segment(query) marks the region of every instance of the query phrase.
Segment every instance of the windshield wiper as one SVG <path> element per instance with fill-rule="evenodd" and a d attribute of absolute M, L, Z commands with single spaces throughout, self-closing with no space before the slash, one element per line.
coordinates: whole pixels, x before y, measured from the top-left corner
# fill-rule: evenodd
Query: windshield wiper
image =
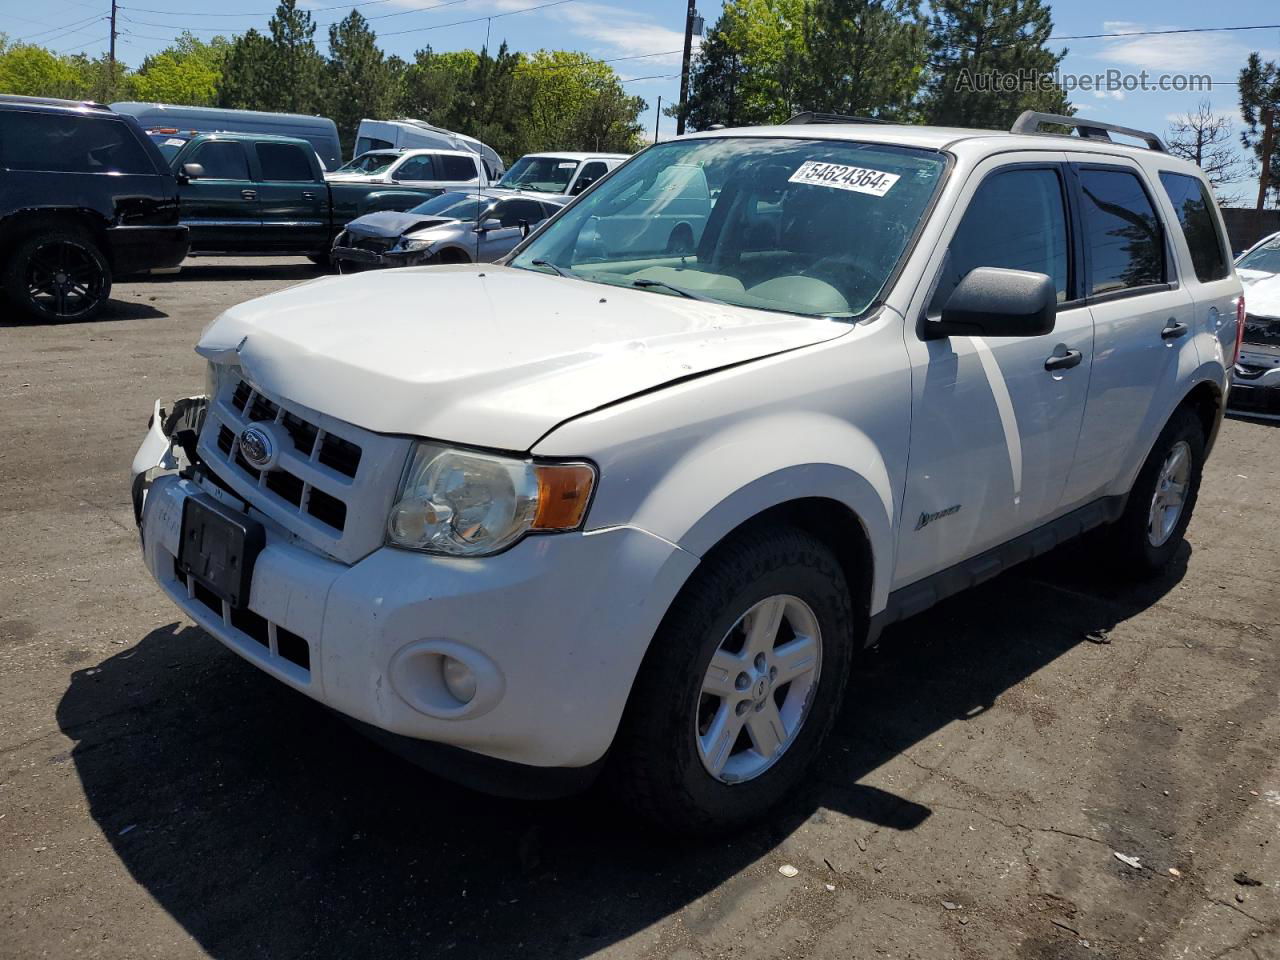
<path fill-rule="evenodd" d="M 557 275 L 561 277 L 572 278 L 576 278 L 576 274 L 558 266 L 550 261 L 543 259 L 536 259 L 529 262 L 533 266 L 550 268 Z"/>
<path fill-rule="evenodd" d="M 676 294 L 696 301 L 725 304 L 727 301 L 696 292 L 683 287 L 674 285 L 664 281 L 648 278 L 640 278 L 632 281 L 631 286 L 644 289 L 655 288 L 660 288 L 668 290 Z"/>

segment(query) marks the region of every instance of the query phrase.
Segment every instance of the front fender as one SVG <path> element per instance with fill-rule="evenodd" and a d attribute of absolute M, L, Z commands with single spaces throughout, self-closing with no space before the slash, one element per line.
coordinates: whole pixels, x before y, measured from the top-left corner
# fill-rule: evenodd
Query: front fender
<path fill-rule="evenodd" d="M 871 604 L 873 614 L 884 607 L 888 595 L 894 548 L 893 526 L 897 508 L 889 470 L 876 445 L 866 434 L 844 421 L 824 414 L 792 412 L 753 419 L 706 437 L 669 466 L 634 509 L 632 523 L 701 557 L 742 523 L 779 504 L 806 498 L 830 499 L 846 506 L 860 521 L 874 557 Z"/>

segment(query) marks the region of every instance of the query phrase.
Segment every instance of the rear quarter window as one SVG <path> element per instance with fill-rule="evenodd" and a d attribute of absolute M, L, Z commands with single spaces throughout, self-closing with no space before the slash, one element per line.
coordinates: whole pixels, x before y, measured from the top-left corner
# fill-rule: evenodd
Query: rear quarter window
<path fill-rule="evenodd" d="M 1223 279 L 1230 274 L 1222 236 L 1213 209 L 1213 201 L 1201 180 L 1194 176 L 1169 172 L 1160 172 L 1160 181 L 1175 211 L 1188 246 L 1197 280 L 1206 282 Z"/>
<path fill-rule="evenodd" d="M 438 179 L 449 182 L 464 182 L 477 178 L 477 173 L 474 161 L 467 157 L 446 154 L 435 157 L 439 168 Z"/>
<path fill-rule="evenodd" d="M 126 124 L 119 119 L 68 114 L 6 111 L 0 113 L 0 167 L 7 170 L 113 174 L 157 174 L 149 155 Z"/>

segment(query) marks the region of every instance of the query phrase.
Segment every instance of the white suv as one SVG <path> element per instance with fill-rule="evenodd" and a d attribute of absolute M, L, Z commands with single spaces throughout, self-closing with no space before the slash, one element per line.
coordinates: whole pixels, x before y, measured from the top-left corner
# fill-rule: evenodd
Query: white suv
<path fill-rule="evenodd" d="M 1029 114 L 1009 133 L 866 124 L 796 125 L 710 132 L 653 145 L 580 196 L 499 265 L 442 266 L 312 281 L 226 311 L 196 347 L 209 362 L 209 396 L 157 414 L 135 465 L 135 493 L 148 569 L 185 614 L 248 661 L 448 775 L 496 790 L 549 794 L 580 787 L 603 770 L 645 815 L 688 830 L 735 824 L 759 814 L 796 782 L 833 725 L 854 650 L 875 641 L 883 627 L 1086 530 L 1107 525 L 1110 556 L 1134 574 L 1161 568 L 1179 548 L 1222 414 L 1243 311 L 1219 216 L 1201 172 L 1159 148 L 1116 145 L 1097 123 Z M 688 251 L 609 226 L 644 197 L 654 218 L 681 192 L 655 189 L 675 166 L 702 168 L 712 201 Z M 1043 121 L 1081 127 L 1081 137 L 1037 133 Z"/>

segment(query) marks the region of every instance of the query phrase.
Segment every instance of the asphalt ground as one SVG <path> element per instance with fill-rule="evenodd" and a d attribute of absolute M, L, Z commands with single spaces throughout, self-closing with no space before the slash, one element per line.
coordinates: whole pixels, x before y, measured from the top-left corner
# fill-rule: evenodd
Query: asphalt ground
<path fill-rule="evenodd" d="M 859 657 L 836 735 L 805 786 L 765 823 L 730 839 L 700 844 L 654 837 L 599 792 L 552 804 L 490 799 L 434 778 L 373 746 L 338 719 L 230 653 L 182 617 L 142 570 L 128 493 L 128 469 L 153 403 L 201 390 L 202 362 L 190 349 L 204 326 L 224 307 L 316 275 L 307 261 L 196 260 L 173 278 L 118 283 L 112 307 L 95 323 L 0 326 L 0 957 L 671 958 L 1280 958 L 1280 428 L 1229 419 L 1209 463 L 1188 543 L 1165 578 L 1136 587 L 1108 580 L 1085 549 L 1069 546 L 890 630 L 880 647 Z"/>

